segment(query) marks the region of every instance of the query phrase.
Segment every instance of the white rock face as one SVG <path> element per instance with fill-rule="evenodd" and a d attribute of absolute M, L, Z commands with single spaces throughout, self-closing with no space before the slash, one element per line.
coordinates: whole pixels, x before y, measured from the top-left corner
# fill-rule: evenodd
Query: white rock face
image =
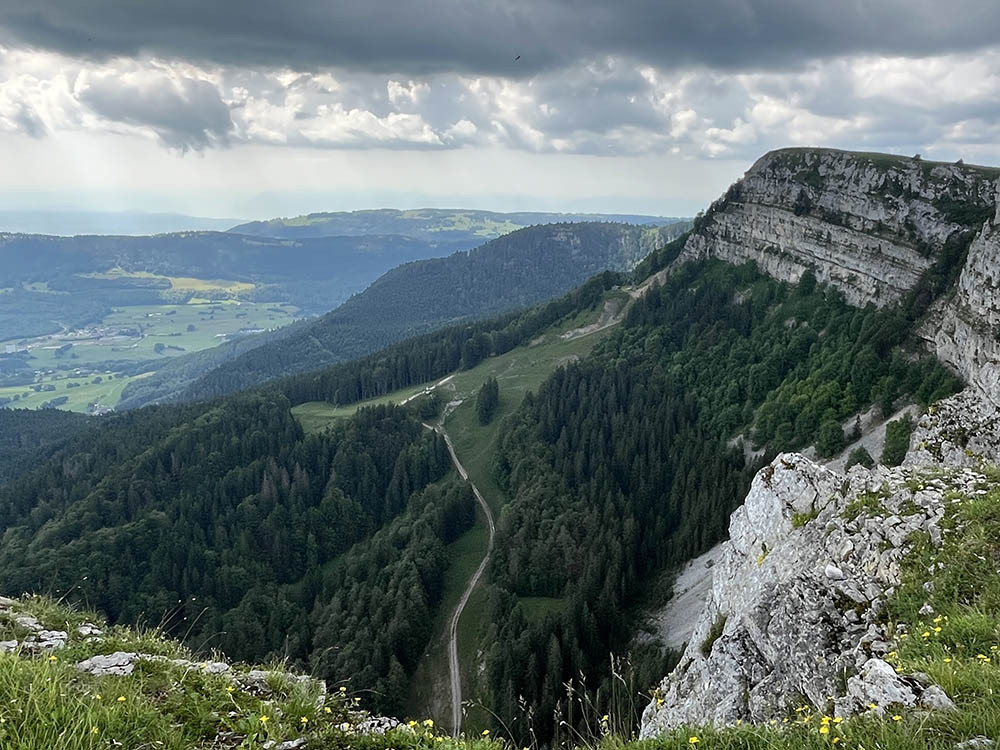
<path fill-rule="evenodd" d="M 900 675 L 882 658 L 892 647 L 877 621 L 886 597 L 899 582 L 900 564 L 910 534 L 922 530 L 940 544 L 945 491 L 952 487 L 971 492 L 983 477 L 972 469 L 958 469 L 946 478 L 925 476 L 916 468 L 866 470 L 858 465 L 845 477 L 796 454 L 784 454 L 759 472 L 744 503 L 731 517 L 729 542 L 724 544 L 714 571 L 712 590 L 679 666 L 663 681 L 644 713 L 641 733 L 644 738 L 683 724 L 726 724 L 781 719 L 805 700 L 815 706 L 831 707 L 840 717 L 895 703 L 947 711 L 951 699 L 939 688 L 926 684 L 922 676 Z"/>
<path fill-rule="evenodd" d="M 970 387 L 959 393 L 936 403 L 918 421 L 911 437 L 910 449 L 904 461 L 904 465 L 913 466 L 940 464 L 951 467 L 962 466 L 976 466 L 983 460 L 993 463 L 1000 463 L 1000 412 L 985 392 L 975 387 Z"/>
<path fill-rule="evenodd" d="M 754 260 L 765 274 L 794 283 L 808 270 L 840 289 L 851 304 L 889 305 L 914 287 L 950 241 L 976 230 L 954 291 L 938 300 L 921 335 L 931 349 L 969 383 L 969 389 L 936 405 L 918 421 L 904 466 L 896 469 L 854 467 L 845 477 L 796 454 L 785 454 L 759 472 L 744 503 L 731 517 L 730 534 L 713 569 L 712 588 L 678 668 L 662 682 L 644 713 L 641 734 L 649 738 L 678 725 L 778 721 L 804 701 L 842 716 L 895 704 L 939 711 L 955 710 L 950 697 L 924 675 L 899 675 L 884 657 L 892 648 L 878 616 L 899 582 L 900 564 L 911 534 L 924 531 L 933 544 L 941 545 L 945 493 L 953 488 L 971 495 L 984 478 L 973 469 L 982 458 L 1000 462 L 1000 185 L 995 170 L 832 151 L 795 149 L 768 153 L 711 209 L 686 244 L 680 260 L 713 257 L 735 263 Z"/>
<path fill-rule="evenodd" d="M 953 368 L 971 385 L 979 389 L 995 406 L 1000 407 L 1000 206 L 996 216 L 986 224 L 969 248 L 968 256 L 960 276 L 955 294 L 939 303 L 922 333 L 940 360 Z"/>
<path fill-rule="evenodd" d="M 753 259 L 765 274 L 796 283 L 805 271 L 812 269 L 819 281 L 836 285 L 851 303 L 884 305 L 899 299 L 931 264 L 948 238 L 966 228 L 951 221 L 943 210 L 950 200 L 974 207 L 994 206 L 996 201 L 996 177 L 976 168 L 926 163 L 911 159 L 869 156 L 830 150 L 789 149 L 770 152 L 755 163 L 733 190 L 714 204 L 704 227 L 689 238 L 680 260 L 712 256 L 738 264 Z"/>

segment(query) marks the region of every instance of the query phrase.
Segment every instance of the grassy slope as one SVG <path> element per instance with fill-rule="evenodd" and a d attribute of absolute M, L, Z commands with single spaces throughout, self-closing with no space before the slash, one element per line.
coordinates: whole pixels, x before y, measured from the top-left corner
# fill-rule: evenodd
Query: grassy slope
<path fill-rule="evenodd" d="M 382 736 L 364 737 L 353 729 L 365 716 L 356 699 L 337 689 L 321 700 L 318 681 L 299 683 L 289 679 L 282 665 L 267 665 L 262 668 L 275 671 L 262 691 L 239 678 L 251 669 L 248 665 L 232 665 L 232 673 L 212 674 L 200 668 L 196 657 L 157 631 L 105 627 L 96 615 L 74 611 L 48 599 L 32 598 L 5 604 L 0 615 L 0 632 L 4 639 L 23 639 L 27 632 L 13 621 L 16 616 L 30 613 L 45 627 L 71 633 L 67 647 L 48 653 L 34 654 L 20 648 L 13 653 L 0 653 L 0 746 L 7 750 L 89 750 L 112 747 L 180 750 L 237 748 L 259 750 L 281 742 L 305 737 L 309 748 L 463 748 L 483 750 L 500 746 L 485 739 L 458 743 L 438 735 L 430 723 L 415 723 Z M 77 671 L 75 664 L 92 656 L 124 651 L 192 660 L 189 665 L 142 661 L 132 675 L 97 677 Z M 76 627 L 86 621 L 102 625 L 105 634 L 96 639 L 76 634 Z"/>
<path fill-rule="evenodd" d="M 352 415 L 359 409 L 382 404 L 397 404 L 425 390 L 425 385 L 418 385 L 391 393 L 384 396 L 345 406 L 339 406 L 326 402 L 310 402 L 293 407 L 292 411 L 306 432 L 311 433 L 323 430 L 334 420 Z"/>

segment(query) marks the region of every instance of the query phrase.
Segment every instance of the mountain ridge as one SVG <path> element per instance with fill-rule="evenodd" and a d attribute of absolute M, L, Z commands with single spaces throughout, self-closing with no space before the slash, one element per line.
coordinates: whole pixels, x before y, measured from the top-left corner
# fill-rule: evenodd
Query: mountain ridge
<path fill-rule="evenodd" d="M 230 227 L 230 232 L 287 238 L 313 237 L 329 235 L 354 235 L 396 233 L 427 240 L 473 240 L 486 241 L 505 233 L 530 226 L 554 223 L 605 222 L 663 225 L 682 220 L 677 218 L 631 214 L 524 212 L 499 212 L 471 209 L 424 208 L 407 210 L 391 209 L 376 209 L 349 211 L 317 212 L 297 216 L 250 222 Z"/>
<path fill-rule="evenodd" d="M 680 234 L 687 225 L 678 223 L 656 228 L 607 223 L 579 223 L 530 227 L 505 235 L 468 252 L 459 252 L 445 258 L 414 262 L 389 271 L 359 295 L 279 343 L 256 349 L 218 368 L 187 388 L 183 398 L 194 399 L 216 396 L 265 381 L 270 378 L 302 372 L 369 353 L 375 349 L 451 323 L 494 315 L 540 302 L 563 293 L 604 269 L 630 269 L 654 249 Z"/>

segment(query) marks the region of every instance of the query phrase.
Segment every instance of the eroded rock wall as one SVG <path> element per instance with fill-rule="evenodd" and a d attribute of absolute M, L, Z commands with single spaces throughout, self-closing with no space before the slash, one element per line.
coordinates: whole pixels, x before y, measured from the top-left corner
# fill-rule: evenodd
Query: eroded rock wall
<path fill-rule="evenodd" d="M 969 247 L 967 258 L 954 293 L 940 301 L 922 331 L 938 358 L 958 372 L 968 383 L 983 393 L 995 407 L 1000 407 L 1000 205 L 997 213 L 983 228 Z"/>
<path fill-rule="evenodd" d="M 891 647 L 879 614 L 899 582 L 900 562 L 913 532 L 925 532 L 934 544 L 942 543 L 941 523 L 948 492 L 974 493 L 985 479 L 976 469 L 981 461 L 1000 462 L 1000 172 L 984 168 L 926 163 L 916 159 L 811 149 L 793 149 L 766 154 L 706 215 L 687 242 L 681 260 L 712 256 L 735 264 L 753 259 L 766 274 L 794 283 L 808 270 L 837 287 L 854 305 L 884 305 L 902 298 L 955 240 L 975 232 L 955 286 L 936 302 L 921 333 L 930 348 L 971 385 L 965 391 L 932 407 L 919 421 L 903 468 L 867 470 L 858 465 L 844 476 L 796 454 L 783 454 L 756 476 L 745 502 L 731 517 L 729 542 L 724 543 L 713 571 L 712 588 L 678 667 L 663 680 L 643 716 L 641 735 L 649 738 L 678 725 L 778 721 L 803 702 L 832 708 L 839 716 L 895 704 L 947 710 L 950 699 L 921 675 L 899 675 L 884 657 Z"/>
<path fill-rule="evenodd" d="M 795 282 L 809 269 L 822 281 L 836 285 L 852 304 L 890 304 L 911 289 L 951 236 L 976 227 L 977 210 L 995 205 L 997 173 L 981 168 L 925 162 L 917 159 L 817 149 L 788 149 L 767 153 L 710 209 L 698 230 L 688 240 L 681 258 L 715 257 L 734 263 L 756 260 L 762 271 L 785 281 Z"/>
<path fill-rule="evenodd" d="M 899 675 L 883 657 L 892 647 L 879 622 L 886 598 L 900 581 L 900 565 L 911 533 L 925 531 L 933 543 L 940 544 L 946 494 L 953 489 L 970 493 L 985 479 L 972 468 L 928 472 L 912 467 L 869 471 L 857 466 L 845 477 L 796 454 L 783 454 L 757 474 L 743 506 L 732 514 L 729 537 L 714 568 L 713 587 L 679 666 L 661 683 L 643 716 L 641 735 L 648 738 L 677 726 L 780 720 L 804 703 L 832 708 L 839 717 L 896 704 L 938 708 L 949 706 L 945 694 L 916 675 Z"/>

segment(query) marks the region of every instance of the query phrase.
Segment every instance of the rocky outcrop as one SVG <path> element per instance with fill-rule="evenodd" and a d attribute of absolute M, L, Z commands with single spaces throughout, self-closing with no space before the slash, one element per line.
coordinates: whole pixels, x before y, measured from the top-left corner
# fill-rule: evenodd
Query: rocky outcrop
<path fill-rule="evenodd" d="M 947 711 L 953 706 L 947 695 L 921 675 L 898 674 L 885 657 L 892 647 L 880 623 L 886 599 L 900 582 L 900 562 L 913 532 L 925 532 L 934 544 L 941 544 L 945 496 L 950 491 L 974 492 L 984 477 L 970 468 L 928 473 L 914 467 L 868 470 L 856 466 L 845 477 L 796 454 L 784 454 L 759 472 L 744 503 L 731 517 L 729 542 L 725 543 L 714 569 L 713 587 L 678 668 L 661 683 L 643 716 L 641 736 L 650 737 L 677 726 L 780 720 L 805 702 L 844 717 L 867 710 L 900 705 Z"/>
<path fill-rule="evenodd" d="M 712 587 L 679 665 L 660 685 L 643 716 L 642 735 L 649 738 L 676 726 L 780 720 L 805 702 L 842 717 L 891 705 L 941 711 L 955 709 L 947 693 L 922 674 L 899 674 L 890 662 L 891 636 L 885 630 L 885 604 L 900 583 L 900 564 L 916 532 L 940 547 L 945 534 L 941 525 L 949 492 L 981 493 L 980 462 L 1000 459 L 1000 170 L 923 162 L 918 159 L 811 149 L 793 149 L 766 154 L 698 222 L 679 259 L 713 257 L 735 263 L 754 260 L 765 274 L 797 283 L 807 271 L 840 289 L 850 303 L 884 305 L 900 299 L 928 277 L 938 286 L 957 274 L 957 284 L 936 300 L 920 332 L 930 349 L 969 383 L 969 389 L 933 406 L 918 422 L 903 468 L 854 469 L 842 475 L 797 454 L 782 455 L 758 474 L 744 503 L 731 517 L 729 542 L 724 543 L 713 570 Z"/>
<path fill-rule="evenodd" d="M 939 464 L 951 467 L 976 466 L 985 461 L 989 463 L 1000 463 L 1000 412 L 983 391 L 977 388 L 968 388 L 958 394 L 933 404 L 917 423 L 912 435 L 910 445 L 904 464 L 910 466 L 922 466 Z"/>
<path fill-rule="evenodd" d="M 922 330 L 924 336 L 939 359 L 954 369 L 970 384 L 982 392 L 995 407 L 1000 407 L 1000 205 L 996 213 L 983 227 L 971 244 L 954 293 L 938 303 Z"/>
<path fill-rule="evenodd" d="M 788 149 L 766 153 L 697 223 L 698 228 L 688 240 L 680 260 L 713 256 L 736 264 L 753 259 L 766 274 L 795 283 L 810 269 L 820 281 L 838 286 L 850 303 L 884 305 L 895 301 L 915 285 L 950 238 L 980 226 L 996 200 L 998 170 L 928 162 L 913 158 L 818 149 Z"/>

